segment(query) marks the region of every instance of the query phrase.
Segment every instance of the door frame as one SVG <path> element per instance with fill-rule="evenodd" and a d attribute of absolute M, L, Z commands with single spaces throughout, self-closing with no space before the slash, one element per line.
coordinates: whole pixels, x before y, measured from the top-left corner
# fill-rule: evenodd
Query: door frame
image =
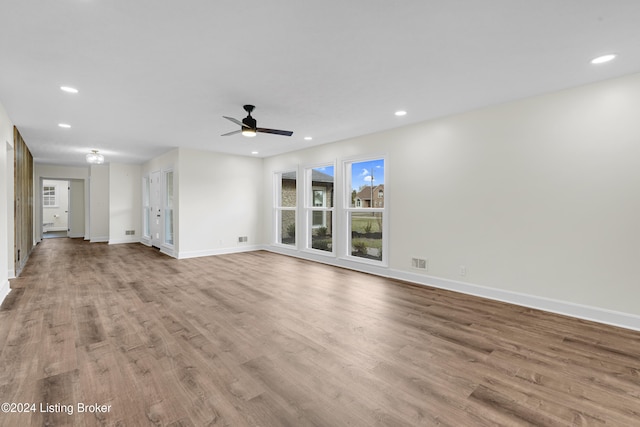
<path fill-rule="evenodd" d="M 48 178 L 40 177 L 39 190 L 38 194 L 40 207 L 40 217 L 36 227 L 39 227 L 41 239 L 45 233 L 44 228 L 44 215 L 45 209 L 43 197 L 44 187 L 44 181 L 55 181 L 56 196 L 58 199 L 66 184 L 67 198 L 67 205 L 64 207 L 66 216 L 66 222 L 65 226 L 66 232 L 66 236 L 69 237 L 70 225 L 70 218 L 71 214 L 70 210 L 71 202 L 71 195 L 70 180 L 62 178 Z M 58 209 L 62 209 L 62 206 L 58 206 Z"/>
<path fill-rule="evenodd" d="M 162 209 L 163 205 L 162 188 L 162 170 L 156 170 L 149 173 L 150 185 L 149 193 L 150 203 L 150 245 L 160 249 L 163 242 L 163 218 Z"/>

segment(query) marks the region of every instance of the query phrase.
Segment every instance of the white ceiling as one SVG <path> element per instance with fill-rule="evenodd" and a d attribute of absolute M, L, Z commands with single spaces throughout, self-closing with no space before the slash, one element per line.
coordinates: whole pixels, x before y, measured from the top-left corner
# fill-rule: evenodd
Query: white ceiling
<path fill-rule="evenodd" d="M 415 122 L 640 71 L 640 1 L 598 0 L 349 0 L 297 1 L 221 0 L 0 0 L 0 101 L 30 147 L 36 162 L 81 166 L 88 150 L 99 149 L 110 162 L 140 163 L 176 147 L 249 155 L 254 149 L 267 156 L 397 127 Z M 292 138 L 263 134 L 251 139 L 239 135 L 219 136 L 238 128 L 221 116 L 244 117 L 243 104 L 254 104 L 258 126 L 295 131 Z M 596 66 L 589 64 L 591 58 L 611 51 L 620 54 L 613 62 Z M 60 91 L 61 84 L 76 87 L 80 91 L 76 96 Z M 392 114 L 400 108 L 409 112 L 401 119 Z M 70 123 L 71 129 L 59 129 L 57 123 Z"/>

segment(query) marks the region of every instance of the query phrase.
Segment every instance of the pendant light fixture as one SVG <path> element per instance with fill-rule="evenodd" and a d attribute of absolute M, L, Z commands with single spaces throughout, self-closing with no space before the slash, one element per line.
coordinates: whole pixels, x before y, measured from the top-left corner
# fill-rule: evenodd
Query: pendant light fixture
<path fill-rule="evenodd" d="M 86 161 L 91 164 L 100 164 L 104 163 L 104 156 L 101 154 L 99 154 L 98 150 L 92 150 L 92 152 L 87 154 L 86 157 Z"/>

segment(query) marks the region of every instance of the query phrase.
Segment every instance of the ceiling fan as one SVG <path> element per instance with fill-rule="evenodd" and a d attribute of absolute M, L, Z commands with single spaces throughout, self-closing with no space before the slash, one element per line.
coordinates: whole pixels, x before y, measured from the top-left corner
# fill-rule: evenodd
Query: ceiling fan
<path fill-rule="evenodd" d="M 255 106 L 251 105 L 244 105 L 243 108 L 249 115 L 241 121 L 231 117 L 224 116 L 222 117 L 236 124 L 242 126 L 240 130 L 233 131 L 220 136 L 226 136 L 241 133 L 245 136 L 250 137 L 254 136 L 259 132 L 286 136 L 290 136 L 294 133 L 291 131 L 263 128 L 257 127 L 257 121 L 251 116 L 251 112 L 254 110 Z"/>

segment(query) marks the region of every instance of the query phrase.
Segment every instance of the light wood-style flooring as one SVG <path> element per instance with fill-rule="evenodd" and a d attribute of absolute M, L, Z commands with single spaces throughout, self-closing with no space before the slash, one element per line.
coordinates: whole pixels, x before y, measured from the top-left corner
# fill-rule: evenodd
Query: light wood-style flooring
<path fill-rule="evenodd" d="M 640 426 L 640 333 L 426 287 L 421 287 L 262 251 L 176 261 L 140 244 L 108 245 L 69 239 L 46 239 L 36 247 L 20 278 L 11 281 L 12 291 L 0 308 L 0 402 L 37 404 L 35 413 L 0 413 L 0 426 L 438 426 L 588 426 Z M 78 403 L 110 406 L 107 412 L 78 412 Z"/>

